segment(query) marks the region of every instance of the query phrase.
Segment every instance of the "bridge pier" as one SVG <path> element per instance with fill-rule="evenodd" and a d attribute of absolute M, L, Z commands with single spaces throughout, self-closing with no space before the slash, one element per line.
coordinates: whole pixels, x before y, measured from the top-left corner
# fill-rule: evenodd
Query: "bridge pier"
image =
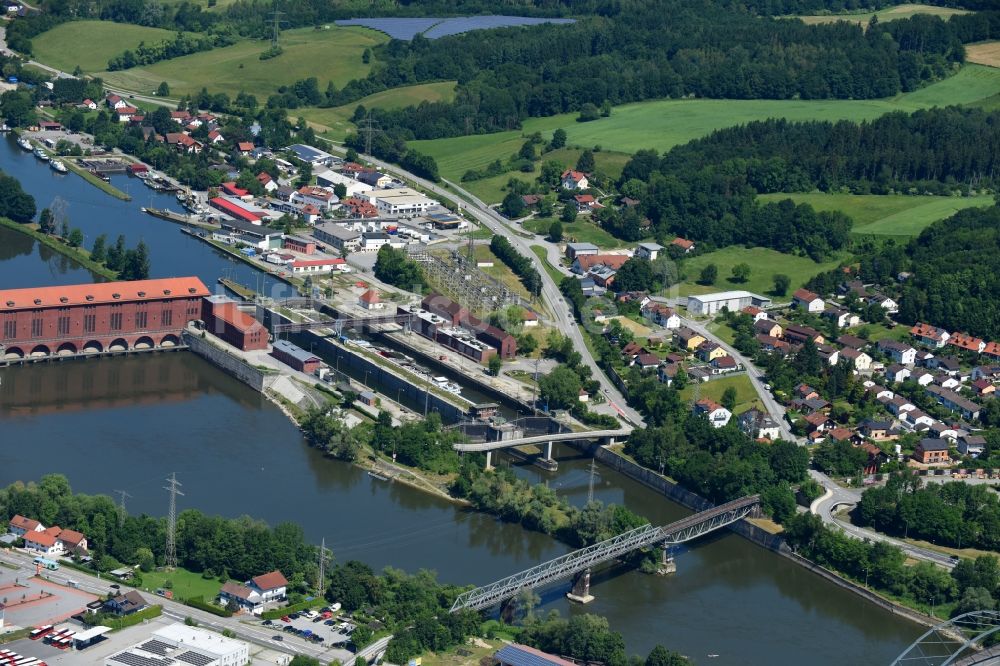
<path fill-rule="evenodd" d="M 485 469 L 488 471 L 493 469 L 493 466 L 491 462 L 492 458 L 492 451 L 486 451 L 486 458 Z"/>
<path fill-rule="evenodd" d="M 551 461 L 553 458 L 553 447 L 554 441 L 549 441 L 546 446 L 545 453 L 545 459 Z"/>
<path fill-rule="evenodd" d="M 676 573 L 677 567 L 672 554 L 668 546 L 664 545 L 662 552 L 660 565 L 657 571 L 657 574 L 662 575 L 666 575 Z"/>
<path fill-rule="evenodd" d="M 565 596 L 570 600 L 578 603 L 585 604 L 592 601 L 596 598 L 590 594 L 590 587 L 591 569 L 587 568 L 575 576 L 572 590 Z"/>

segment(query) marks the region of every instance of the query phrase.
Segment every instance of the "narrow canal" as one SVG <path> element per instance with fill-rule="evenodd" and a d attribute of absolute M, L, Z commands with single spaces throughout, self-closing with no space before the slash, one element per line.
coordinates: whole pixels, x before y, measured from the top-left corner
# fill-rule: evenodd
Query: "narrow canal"
<path fill-rule="evenodd" d="M 483 584 L 564 552 L 568 548 L 543 535 L 472 512 L 401 485 L 378 481 L 350 465 L 329 461 L 305 445 L 299 433 L 279 410 L 249 389 L 193 355 L 181 352 L 0 369 L 0 484 L 37 479 L 45 473 L 64 473 L 78 491 L 109 493 L 118 488 L 131 493 L 130 511 L 163 515 L 167 504 L 162 480 L 174 471 L 185 486 L 181 506 L 229 516 L 250 515 L 272 523 L 294 521 L 315 541 L 325 536 L 339 562 L 358 558 L 377 568 L 434 569 L 444 581 Z M 887 664 L 920 630 L 735 535 L 722 533 L 679 550 L 677 575 L 664 578 L 629 572 L 599 572 L 594 578 L 595 601 L 586 607 L 572 606 L 561 597 L 566 587 L 555 586 L 543 593 L 543 606 L 567 613 L 594 612 L 605 616 L 623 633 L 630 653 L 644 654 L 658 642 L 705 663 L 707 654 L 718 654 L 713 664 Z M 70 223 L 92 233 L 126 234 L 132 244 L 142 236 L 150 244 L 154 275 L 196 274 L 212 285 L 225 269 L 252 270 L 179 233 L 175 225 L 139 213 L 146 201 L 117 202 L 75 176 L 57 179 L 6 141 L 0 143 L 0 168 L 20 178 L 42 208 L 58 194 L 69 202 Z M 0 235 L 0 287 L 63 283 L 86 279 L 87 274 L 58 261 L 18 235 Z M 624 505 L 662 525 L 685 514 L 684 509 L 598 464 L 594 482 L 595 498 Z M 545 482 L 575 503 L 585 503 L 590 485 L 589 462 L 568 447 L 559 449 L 560 470 L 550 475 L 529 467 L 515 468 L 518 474 Z"/>

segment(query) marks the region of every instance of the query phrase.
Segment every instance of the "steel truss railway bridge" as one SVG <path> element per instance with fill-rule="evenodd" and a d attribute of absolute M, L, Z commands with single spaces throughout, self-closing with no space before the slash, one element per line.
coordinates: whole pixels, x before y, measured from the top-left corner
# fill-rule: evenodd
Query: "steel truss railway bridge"
<path fill-rule="evenodd" d="M 922 666 L 946 666 L 952 664 L 963 666 L 994 664 L 1000 663 L 1000 645 L 995 645 L 982 651 L 977 651 L 987 638 L 1000 633 L 1000 611 L 980 610 L 959 615 L 933 627 L 923 634 L 892 662 L 892 666 L 905 666 L 909 664 L 916 664 Z"/>
<path fill-rule="evenodd" d="M 760 506 L 760 495 L 749 496 L 703 511 L 662 527 L 647 524 L 606 540 L 572 552 L 495 582 L 466 592 L 457 597 L 450 611 L 455 612 L 465 609 L 483 610 L 508 601 L 524 590 L 537 588 L 575 576 L 574 587 L 568 598 L 586 603 L 592 599 L 589 593 L 591 567 L 623 556 L 635 550 L 660 544 L 671 545 L 683 543 L 737 522 L 754 514 Z"/>

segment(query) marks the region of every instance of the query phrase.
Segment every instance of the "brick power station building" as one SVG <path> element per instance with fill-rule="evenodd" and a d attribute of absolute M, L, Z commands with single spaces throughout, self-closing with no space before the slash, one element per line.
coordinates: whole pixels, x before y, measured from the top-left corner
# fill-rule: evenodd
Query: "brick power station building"
<path fill-rule="evenodd" d="M 181 334 L 188 322 L 202 316 L 202 300 L 210 292 L 196 276 L 151 280 L 0 290 L 0 360 L 15 360 L 24 358 L 176 346 L 180 343 Z"/>

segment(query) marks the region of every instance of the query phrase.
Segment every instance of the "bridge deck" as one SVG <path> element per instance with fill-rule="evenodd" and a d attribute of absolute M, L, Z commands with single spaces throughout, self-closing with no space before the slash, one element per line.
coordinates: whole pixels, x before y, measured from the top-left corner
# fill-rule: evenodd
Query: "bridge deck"
<path fill-rule="evenodd" d="M 735 522 L 748 516 L 760 502 L 759 496 L 755 495 L 742 498 L 698 513 L 662 527 L 657 527 L 647 524 L 606 540 L 569 553 L 495 582 L 469 591 L 459 595 L 451 608 L 451 613 L 463 609 L 482 610 L 511 598 L 524 589 L 531 589 L 564 579 L 598 564 L 614 559 L 634 550 L 662 542 L 671 543 L 682 543 Z"/>
<path fill-rule="evenodd" d="M 630 434 L 632 428 L 620 428 L 622 429 L 556 433 L 479 443 L 458 443 L 453 445 L 454 450 L 462 452 L 484 452 L 530 444 L 543 444 L 556 441 L 569 441 L 586 439 L 613 438 L 624 438 Z"/>

